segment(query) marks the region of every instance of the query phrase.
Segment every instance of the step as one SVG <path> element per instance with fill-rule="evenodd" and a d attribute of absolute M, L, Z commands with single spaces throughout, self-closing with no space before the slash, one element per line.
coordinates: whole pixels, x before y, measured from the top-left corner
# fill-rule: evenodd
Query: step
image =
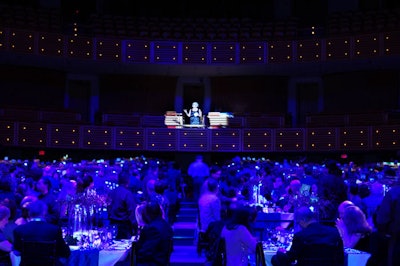
<path fill-rule="evenodd" d="M 170 258 L 171 266 L 175 266 L 204 265 L 205 260 L 205 256 L 203 252 L 200 256 L 197 253 L 195 245 L 184 246 L 178 245 L 174 245 L 174 248 Z"/>
<path fill-rule="evenodd" d="M 195 243 L 195 239 L 194 236 L 173 236 L 174 245 L 183 246 L 190 246 L 194 244 Z"/>
<path fill-rule="evenodd" d="M 178 214 L 189 214 L 196 215 L 198 214 L 198 210 L 197 208 L 185 207 L 181 207 L 179 210 Z"/>
<path fill-rule="evenodd" d="M 174 237 L 173 235 L 174 240 L 174 244 L 181 245 L 193 245 L 195 241 L 195 235 L 197 228 L 197 224 L 193 222 L 177 222 L 173 224 Z"/>
<path fill-rule="evenodd" d="M 197 209 L 198 205 L 198 203 L 194 201 L 181 201 L 180 204 L 181 208 L 190 208 Z"/>
<path fill-rule="evenodd" d="M 194 232 L 197 228 L 197 223 L 195 222 L 175 222 L 172 227 L 174 231 L 174 233 L 179 232 Z"/>
<path fill-rule="evenodd" d="M 176 217 L 176 222 L 189 222 L 196 223 L 197 219 L 197 216 L 195 216 L 188 214 L 177 214 Z"/>

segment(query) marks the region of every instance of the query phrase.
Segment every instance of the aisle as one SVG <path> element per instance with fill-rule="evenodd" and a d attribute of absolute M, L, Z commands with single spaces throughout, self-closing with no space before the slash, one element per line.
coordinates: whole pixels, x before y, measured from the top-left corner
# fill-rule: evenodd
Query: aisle
<path fill-rule="evenodd" d="M 197 204 L 193 202 L 189 201 L 182 202 L 180 210 L 177 216 L 177 222 L 173 225 L 174 231 L 174 249 L 171 255 L 171 266 L 190 266 L 203 265 L 205 261 L 205 257 L 204 254 L 198 255 L 196 250 L 195 239 L 196 224 L 197 214 Z"/>

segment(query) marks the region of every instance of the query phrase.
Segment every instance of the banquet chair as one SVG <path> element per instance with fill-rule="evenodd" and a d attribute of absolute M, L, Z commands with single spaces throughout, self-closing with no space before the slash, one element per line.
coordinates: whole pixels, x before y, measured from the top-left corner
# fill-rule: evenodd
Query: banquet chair
<path fill-rule="evenodd" d="M 171 238 L 169 242 L 169 249 L 168 258 L 168 262 L 166 266 L 170 266 L 171 265 L 170 261 L 171 255 L 174 249 L 173 242 L 173 238 Z"/>
<path fill-rule="evenodd" d="M 221 237 L 220 237 L 217 244 L 216 251 L 216 255 L 212 264 L 214 266 L 226 266 L 227 264 L 226 245 L 225 238 Z"/>
<path fill-rule="evenodd" d="M 255 256 L 256 260 L 256 266 L 266 266 L 266 262 L 263 247 L 263 243 L 260 241 L 258 241 L 256 245 L 256 252 Z"/>
<path fill-rule="evenodd" d="M 137 265 L 136 258 L 136 247 L 135 242 L 132 242 L 132 244 L 130 252 L 130 266 L 135 266 Z M 173 251 L 174 247 L 173 246 L 173 239 L 171 238 L 169 242 L 169 246 L 168 261 L 166 265 L 164 266 L 170 266 L 170 261 L 171 255 Z"/>
<path fill-rule="evenodd" d="M 55 266 L 57 262 L 56 249 L 56 241 L 34 241 L 22 240 L 21 262 L 23 262 L 22 266 Z"/>
<path fill-rule="evenodd" d="M 301 256 L 299 257 L 296 266 L 319 266 L 323 265 L 330 266 L 344 266 L 344 250 L 337 245 L 331 244 L 323 244 L 305 244 L 305 246 L 301 252 Z"/>
<path fill-rule="evenodd" d="M 136 266 L 136 245 L 135 241 L 133 242 L 132 243 L 130 251 L 130 266 Z"/>

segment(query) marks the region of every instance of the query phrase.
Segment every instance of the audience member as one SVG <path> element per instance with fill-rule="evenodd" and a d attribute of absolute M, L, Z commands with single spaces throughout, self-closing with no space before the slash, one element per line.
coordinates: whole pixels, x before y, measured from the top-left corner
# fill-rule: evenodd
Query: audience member
<path fill-rule="evenodd" d="M 311 211 L 309 207 L 305 206 L 302 206 L 295 210 L 294 218 L 296 225 L 300 227 L 298 231 L 294 234 L 291 247 L 287 252 L 286 249 L 279 249 L 276 254 L 272 257 L 271 261 L 273 266 L 287 266 L 292 265 L 293 262 L 297 261 L 297 265 L 306 266 L 308 265 L 306 261 L 310 253 L 314 253 L 315 258 L 325 255 L 332 262 L 337 260 L 337 265 L 344 265 L 344 255 L 343 242 L 337 229 L 333 227 L 321 224 L 317 220 L 316 212 Z M 322 246 L 326 245 L 330 247 L 328 250 L 329 254 L 320 254 L 315 250 L 306 250 L 316 246 L 317 245 Z"/>
<path fill-rule="evenodd" d="M 325 223 L 334 226 L 337 215 L 337 209 L 339 204 L 345 200 L 347 200 L 347 187 L 342 176 L 342 171 L 338 165 L 337 161 L 331 161 L 331 160 L 326 163 L 326 168 L 327 172 L 320 175 L 318 179 L 318 196 L 320 201 L 326 203 L 320 211 L 319 215 L 321 220 L 328 221 L 332 221 L 330 222 Z"/>
<path fill-rule="evenodd" d="M 207 190 L 203 193 L 198 201 L 199 215 L 199 231 L 205 233 L 209 224 L 214 221 L 220 220 L 221 216 L 221 201 L 218 196 L 218 182 L 214 179 L 210 179 L 207 183 Z"/>
<path fill-rule="evenodd" d="M 163 213 L 160 205 L 156 202 L 149 202 L 145 204 L 144 215 L 143 213 L 145 225 L 141 228 L 139 239 L 136 244 L 136 266 L 160 265 L 158 266 L 169 265 L 171 252 L 172 252 L 172 247 L 173 229 L 163 217 Z"/>
<path fill-rule="evenodd" d="M 225 225 L 226 225 L 227 221 L 232 218 L 233 209 L 229 208 L 230 209 L 222 210 L 221 213 L 221 219 L 216 221 L 210 222 L 210 223 L 207 228 L 205 235 L 208 242 L 208 244 L 205 251 L 206 259 L 205 265 L 215 265 L 217 256 L 219 240 L 220 240 L 222 230 Z"/>
<path fill-rule="evenodd" d="M 388 244 L 389 246 L 387 255 L 388 261 L 388 265 L 400 265 L 400 200 L 400 184 L 398 180 L 397 182 L 385 195 L 380 205 L 377 210 L 376 219 L 376 224 L 378 231 L 383 234 L 388 236 Z"/>
<path fill-rule="evenodd" d="M 348 200 L 345 200 L 341 202 L 338 207 L 338 218 L 341 219 L 339 218 L 343 217 L 344 213 L 346 208 L 350 206 L 355 206 L 355 205 L 352 201 Z"/>
<path fill-rule="evenodd" d="M 148 186 L 150 181 L 154 182 L 158 180 L 159 180 L 159 166 L 158 161 L 151 160 L 147 165 L 148 168 L 145 170 L 145 174 L 142 181 L 143 193 L 144 198 L 147 200 L 149 199 L 148 188 Z"/>
<path fill-rule="evenodd" d="M 283 195 L 285 195 L 286 192 L 284 182 L 284 178 L 281 176 L 276 176 L 272 178 L 273 186 L 271 193 L 270 191 L 270 200 L 275 204 L 277 204 Z"/>
<path fill-rule="evenodd" d="M 254 217 L 248 207 L 239 207 L 233 211 L 232 218 L 228 220 L 222 230 L 221 235 L 225 240 L 226 244 L 226 248 L 227 266 L 249 266 L 249 255 L 254 255 L 256 250 L 257 238 L 254 237 L 251 232 L 251 223 Z"/>
<path fill-rule="evenodd" d="M 209 175 L 205 180 L 202 185 L 200 192 L 200 195 L 204 193 L 207 189 L 207 183 L 209 179 L 215 179 L 219 185 L 219 183 L 222 172 L 221 168 L 219 166 L 215 165 L 214 165 L 209 168 Z"/>
<path fill-rule="evenodd" d="M 130 239 L 134 235 L 136 235 L 137 225 L 135 214 L 136 204 L 135 198 L 133 194 L 129 189 L 129 183 L 130 179 L 129 175 L 119 174 L 118 179 L 118 187 L 110 191 L 109 195 L 110 203 L 108 207 L 108 214 L 109 220 L 111 225 L 115 225 L 117 228 L 117 232 L 116 239 Z"/>
<path fill-rule="evenodd" d="M 86 174 L 81 177 L 77 179 L 77 182 L 76 193 L 80 194 L 85 193 L 89 190 L 92 190 L 94 187 L 94 180 L 92 176 L 87 174 Z"/>
<path fill-rule="evenodd" d="M 336 226 L 342 238 L 344 247 L 347 248 L 352 248 L 368 252 L 370 251 L 370 235 L 372 232 L 372 228 L 367 221 L 364 213 L 358 206 L 354 205 L 355 206 L 349 206 L 344 209 L 343 213 L 340 218 L 336 221 Z"/>
<path fill-rule="evenodd" d="M 29 210 L 28 208 L 31 203 L 37 200 L 37 197 L 31 196 L 25 196 L 23 200 L 21 202 L 21 216 L 16 219 L 15 222 L 18 225 L 26 224 L 29 220 Z"/>
<path fill-rule="evenodd" d="M 168 220 L 169 204 L 168 198 L 164 196 L 164 192 L 166 188 L 166 183 L 160 180 L 153 180 L 149 180 L 149 181 L 147 185 L 148 195 L 147 201 L 154 201 L 159 203 L 162 209 L 163 213 L 163 217 L 167 220 Z"/>
<path fill-rule="evenodd" d="M 51 188 L 51 184 L 50 180 L 44 177 L 41 177 L 38 181 L 36 187 L 39 193 L 38 198 L 40 200 L 41 200 L 46 203 L 46 204 L 48 208 L 46 214 L 46 220 L 50 223 L 57 225 L 58 225 L 60 216 L 60 207 L 57 201 L 57 197 L 53 192 Z"/>
<path fill-rule="evenodd" d="M 354 181 L 355 182 L 350 182 L 348 185 L 348 195 L 347 199 L 351 201 L 355 205 L 362 209 L 362 200 L 359 194 L 359 184 L 358 184 Z"/>
<path fill-rule="evenodd" d="M 11 243 L 15 242 L 14 241 L 13 236 L 13 231 L 17 225 L 15 222 L 17 210 L 17 208 L 16 204 L 14 200 L 5 199 L 1 204 L 9 209 L 10 213 L 8 221 L 4 226 L 4 228 L 2 228 L 3 233 L 6 239 Z"/>
<path fill-rule="evenodd" d="M 210 169 L 208 165 L 203 161 L 203 156 L 201 155 L 197 155 L 194 161 L 189 165 L 187 173 L 192 180 L 193 198 L 196 202 L 199 199 L 202 185 L 204 183 L 205 179 L 209 177 L 210 173 Z"/>
<path fill-rule="evenodd" d="M 382 184 L 378 182 L 375 182 L 370 185 L 370 193 L 369 195 L 362 199 L 362 202 L 363 210 L 365 210 L 368 223 L 373 227 L 375 227 L 374 216 L 376 215 L 376 211 L 378 207 L 381 203 L 383 199 L 385 193 L 383 184 Z"/>
<path fill-rule="evenodd" d="M 28 223 L 18 226 L 14 230 L 14 241 L 13 250 L 16 255 L 20 255 L 23 251 L 23 241 L 56 241 L 56 256 L 59 258 L 68 258 L 71 252 L 69 247 L 64 240 L 62 234 L 61 228 L 58 226 L 50 223 L 46 221 L 45 217 L 47 212 L 47 204 L 41 200 L 37 200 L 29 204 L 29 216 L 30 220 Z M 26 264 L 23 257 L 22 257 L 20 265 L 22 266 Z M 60 263 L 56 265 L 62 265 L 61 261 Z M 40 263 L 36 264 L 40 266 Z"/>
<path fill-rule="evenodd" d="M 0 206 L 0 266 L 11 266 L 10 251 L 11 253 L 12 248 L 12 244 L 7 238 L 3 231 L 5 227 L 9 220 L 10 214 L 10 210 L 5 206 Z"/>

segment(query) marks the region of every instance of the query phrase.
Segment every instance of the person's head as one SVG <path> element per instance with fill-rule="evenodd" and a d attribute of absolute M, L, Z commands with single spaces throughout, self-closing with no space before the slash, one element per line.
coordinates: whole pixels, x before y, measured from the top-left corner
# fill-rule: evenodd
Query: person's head
<path fill-rule="evenodd" d="M 193 108 L 198 108 L 199 106 L 198 102 L 193 102 L 192 105 Z"/>
<path fill-rule="evenodd" d="M 8 207 L 1 205 L 0 206 L 0 227 L 1 229 L 4 228 L 4 227 L 8 222 L 10 215 L 10 211 Z"/>
<path fill-rule="evenodd" d="M 210 177 L 211 177 L 218 180 L 219 179 L 220 179 L 222 172 L 221 168 L 219 166 L 215 165 L 210 168 Z"/>
<path fill-rule="evenodd" d="M 340 219 L 343 215 L 346 208 L 350 206 L 354 206 L 355 205 L 352 201 L 347 200 L 343 201 L 343 202 L 339 204 L 338 209 L 338 216 Z"/>
<path fill-rule="evenodd" d="M 379 196 L 384 196 L 384 188 L 383 184 L 382 184 L 379 182 L 373 182 L 375 183 L 371 184 L 370 190 L 370 194 L 372 195 Z"/>
<path fill-rule="evenodd" d="M 150 201 L 146 203 L 144 213 L 145 211 L 145 217 L 144 221 L 149 223 L 154 220 L 159 218 L 163 218 L 164 213 L 160 205 L 157 201 Z"/>
<path fill-rule="evenodd" d="M 300 207 L 296 209 L 294 215 L 294 222 L 302 228 L 306 228 L 309 224 L 317 221 L 316 213 L 311 210 L 308 206 L 300 206 Z"/>
<path fill-rule="evenodd" d="M 354 205 L 353 206 L 349 206 L 346 208 L 344 210 L 343 216 L 340 218 L 342 219 L 349 235 L 354 234 L 360 233 L 362 234 L 364 233 L 368 233 L 372 232 L 372 228 L 369 224 L 364 213 L 358 206 Z"/>
<path fill-rule="evenodd" d="M 7 198 L 5 198 L 1 203 L 1 205 L 3 205 L 8 208 L 10 212 L 9 219 L 10 221 L 14 221 L 16 217 L 17 213 L 17 205 L 15 200 Z"/>
<path fill-rule="evenodd" d="M 284 185 L 284 181 L 282 176 L 276 176 L 271 180 L 273 180 L 273 184 L 274 188 L 279 188 L 283 186 Z"/>
<path fill-rule="evenodd" d="M 250 230 L 251 226 L 250 225 L 254 218 L 252 211 L 248 206 L 238 206 L 238 207 L 231 209 L 232 213 L 232 218 L 228 221 L 226 226 L 228 230 L 232 230 L 237 228 L 240 224 L 246 227 Z"/>
<path fill-rule="evenodd" d="M 212 193 L 216 193 L 218 192 L 218 188 L 219 188 L 218 182 L 217 180 L 212 178 L 208 178 L 207 181 L 207 190 Z"/>
<path fill-rule="evenodd" d="M 300 192 L 301 187 L 302 185 L 300 180 L 298 179 L 294 179 L 290 181 L 289 187 L 290 191 L 294 194 L 299 194 Z"/>
<path fill-rule="evenodd" d="M 359 185 L 355 182 L 351 182 L 348 187 L 348 190 L 351 195 L 358 195 L 359 193 Z"/>
<path fill-rule="evenodd" d="M 94 181 L 92 176 L 90 175 L 85 175 L 82 177 L 83 187 L 85 189 L 92 189 L 94 186 Z"/>
<path fill-rule="evenodd" d="M 39 179 L 36 185 L 37 190 L 42 194 L 46 194 L 50 191 L 51 187 L 51 182 L 48 178 L 44 177 L 43 177 Z"/>
<path fill-rule="evenodd" d="M 130 178 L 129 174 L 128 174 L 124 172 L 120 172 L 118 176 L 118 183 L 119 185 L 127 187 L 128 186 L 130 182 Z"/>
<path fill-rule="evenodd" d="M 29 218 L 44 218 L 47 213 L 48 208 L 46 204 L 46 203 L 41 200 L 37 200 L 32 202 L 28 205 L 28 212 Z"/>
<path fill-rule="evenodd" d="M 203 161 L 203 156 L 201 155 L 196 155 L 195 160 L 198 161 Z"/>

